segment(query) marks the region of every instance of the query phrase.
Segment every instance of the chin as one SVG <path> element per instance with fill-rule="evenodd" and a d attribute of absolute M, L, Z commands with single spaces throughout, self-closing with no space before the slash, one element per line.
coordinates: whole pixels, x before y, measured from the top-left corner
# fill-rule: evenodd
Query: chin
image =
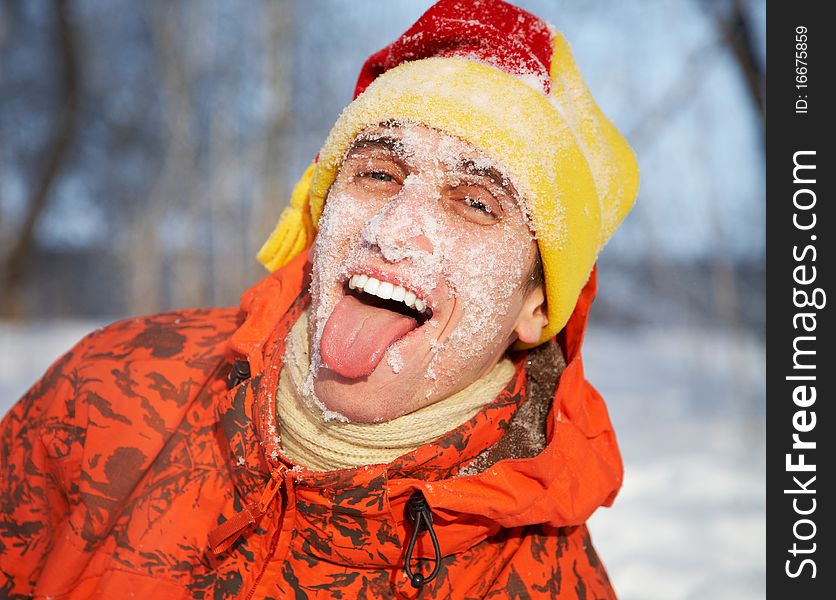
<path fill-rule="evenodd" d="M 324 367 L 319 370 L 314 382 L 314 391 L 316 396 L 328 410 L 338 413 L 351 422 L 360 423 L 373 423 L 389 421 L 419 408 L 414 398 L 415 385 L 409 377 L 394 376 L 394 380 L 383 385 L 376 381 L 375 373 L 361 379 L 347 379 Z M 385 361 L 380 367 L 388 369 Z"/>

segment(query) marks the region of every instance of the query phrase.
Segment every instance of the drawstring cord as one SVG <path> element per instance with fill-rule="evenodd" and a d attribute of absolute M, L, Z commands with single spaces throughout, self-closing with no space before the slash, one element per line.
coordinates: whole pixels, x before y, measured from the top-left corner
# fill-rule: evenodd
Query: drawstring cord
<path fill-rule="evenodd" d="M 441 561 L 441 554 L 438 540 L 432 525 L 432 513 L 422 491 L 415 491 L 408 500 L 406 506 L 406 516 L 408 521 L 413 524 L 413 531 L 406 550 L 405 563 L 404 569 L 413 587 L 419 588 L 435 579 L 439 572 Z M 410 566 L 417 537 L 422 531 L 429 531 L 434 550 L 434 557 L 435 565 L 429 576 L 425 577 L 420 573 L 412 571 Z"/>

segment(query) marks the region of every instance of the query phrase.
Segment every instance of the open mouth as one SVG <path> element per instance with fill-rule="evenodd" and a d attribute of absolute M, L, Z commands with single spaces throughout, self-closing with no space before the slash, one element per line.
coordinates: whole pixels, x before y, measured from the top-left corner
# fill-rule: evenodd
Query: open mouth
<path fill-rule="evenodd" d="M 356 379 L 367 376 L 376 368 L 391 345 L 415 331 L 432 318 L 433 311 L 426 299 L 418 296 L 415 292 L 391 281 L 384 281 L 364 273 L 354 273 L 344 284 L 344 294 L 334 307 L 324 326 L 320 341 L 320 352 L 324 365 L 333 372 L 345 378 Z"/>
<path fill-rule="evenodd" d="M 426 300 L 420 298 L 412 291 L 408 290 L 402 286 L 387 281 L 383 281 L 365 274 L 358 273 L 351 276 L 345 283 L 345 294 L 354 296 L 365 305 L 388 310 L 416 320 L 419 327 L 432 317 L 433 312 Z"/>

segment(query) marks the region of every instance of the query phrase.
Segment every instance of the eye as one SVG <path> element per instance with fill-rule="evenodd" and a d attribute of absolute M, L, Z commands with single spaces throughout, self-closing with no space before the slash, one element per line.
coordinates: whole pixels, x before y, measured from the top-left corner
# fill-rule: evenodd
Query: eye
<path fill-rule="evenodd" d="M 364 177 L 374 179 L 374 180 L 387 183 L 396 181 L 394 176 L 386 172 L 382 171 L 371 171 L 373 172 L 361 173 L 360 172 L 359 177 Z"/>
<path fill-rule="evenodd" d="M 401 188 L 407 173 L 403 167 L 395 161 L 389 158 L 383 158 L 361 154 L 349 155 L 342 167 L 340 174 L 344 179 L 345 183 L 352 192 L 368 198 L 387 199 L 396 195 Z"/>
<path fill-rule="evenodd" d="M 382 193 L 389 194 L 402 185 L 407 174 L 404 168 L 396 160 L 386 157 L 368 156 L 364 154 L 356 154 L 350 156 L 343 165 L 343 169 L 352 181 L 361 189 L 371 193 Z"/>
<path fill-rule="evenodd" d="M 373 168 L 367 168 L 359 169 L 354 177 L 357 187 L 365 193 L 388 198 L 394 195 L 401 188 L 403 177 L 388 168 Z"/>
<path fill-rule="evenodd" d="M 493 213 L 492 209 L 484 203 L 478 199 L 469 197 L 465 197 L 463 202 L 472 208 L 480 211 L 486 213 Z"/>
<path fill-rule="evenodd" d="M 481 225 L 492 225 L 500 220 L 502 211 L 500 202 L 490 191 L 479 185 L 466 184 L 453 187 L 447 191 L 447 205 L 451 212 L 469 222 Z"/>

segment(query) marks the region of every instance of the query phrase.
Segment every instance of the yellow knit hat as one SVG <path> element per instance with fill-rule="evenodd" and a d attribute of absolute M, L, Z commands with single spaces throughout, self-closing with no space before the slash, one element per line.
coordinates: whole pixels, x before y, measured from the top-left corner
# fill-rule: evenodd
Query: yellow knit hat
<path fill-rule="evenodd" d="M 308 169 L 294 190 L 290 206 L 284 211 L 275 230 L 257 255 L 260 261 L 271 271 L 284 265 L 311 242 L 330 187 L 336 177 L 346 151 L 365 128 L 387 122 L 418 123 L 469 142 L 503 166 L 522 195 L 533 224 L 543 264 L 549 321 L 540 343 L 562 330 L 594 265 L 597 255 L 634 203 L 638 185 L 638 170 L 634 155 L 622 136 L 601 112 L 584 83 L 564 38 L 531 14 L 499 0 L 481 1 L 482 15 L 469 14 L 466 25 L 459 19 L 462 2 L 441 0 L 393 45 L 370 57 L 361 73 L 356 99 L 341 114 L 320 151 L 318 161 Z M 521 25 L 507 31 L 508 16 Z M 450 39 L 466 41 L 454 46 Z"/>

